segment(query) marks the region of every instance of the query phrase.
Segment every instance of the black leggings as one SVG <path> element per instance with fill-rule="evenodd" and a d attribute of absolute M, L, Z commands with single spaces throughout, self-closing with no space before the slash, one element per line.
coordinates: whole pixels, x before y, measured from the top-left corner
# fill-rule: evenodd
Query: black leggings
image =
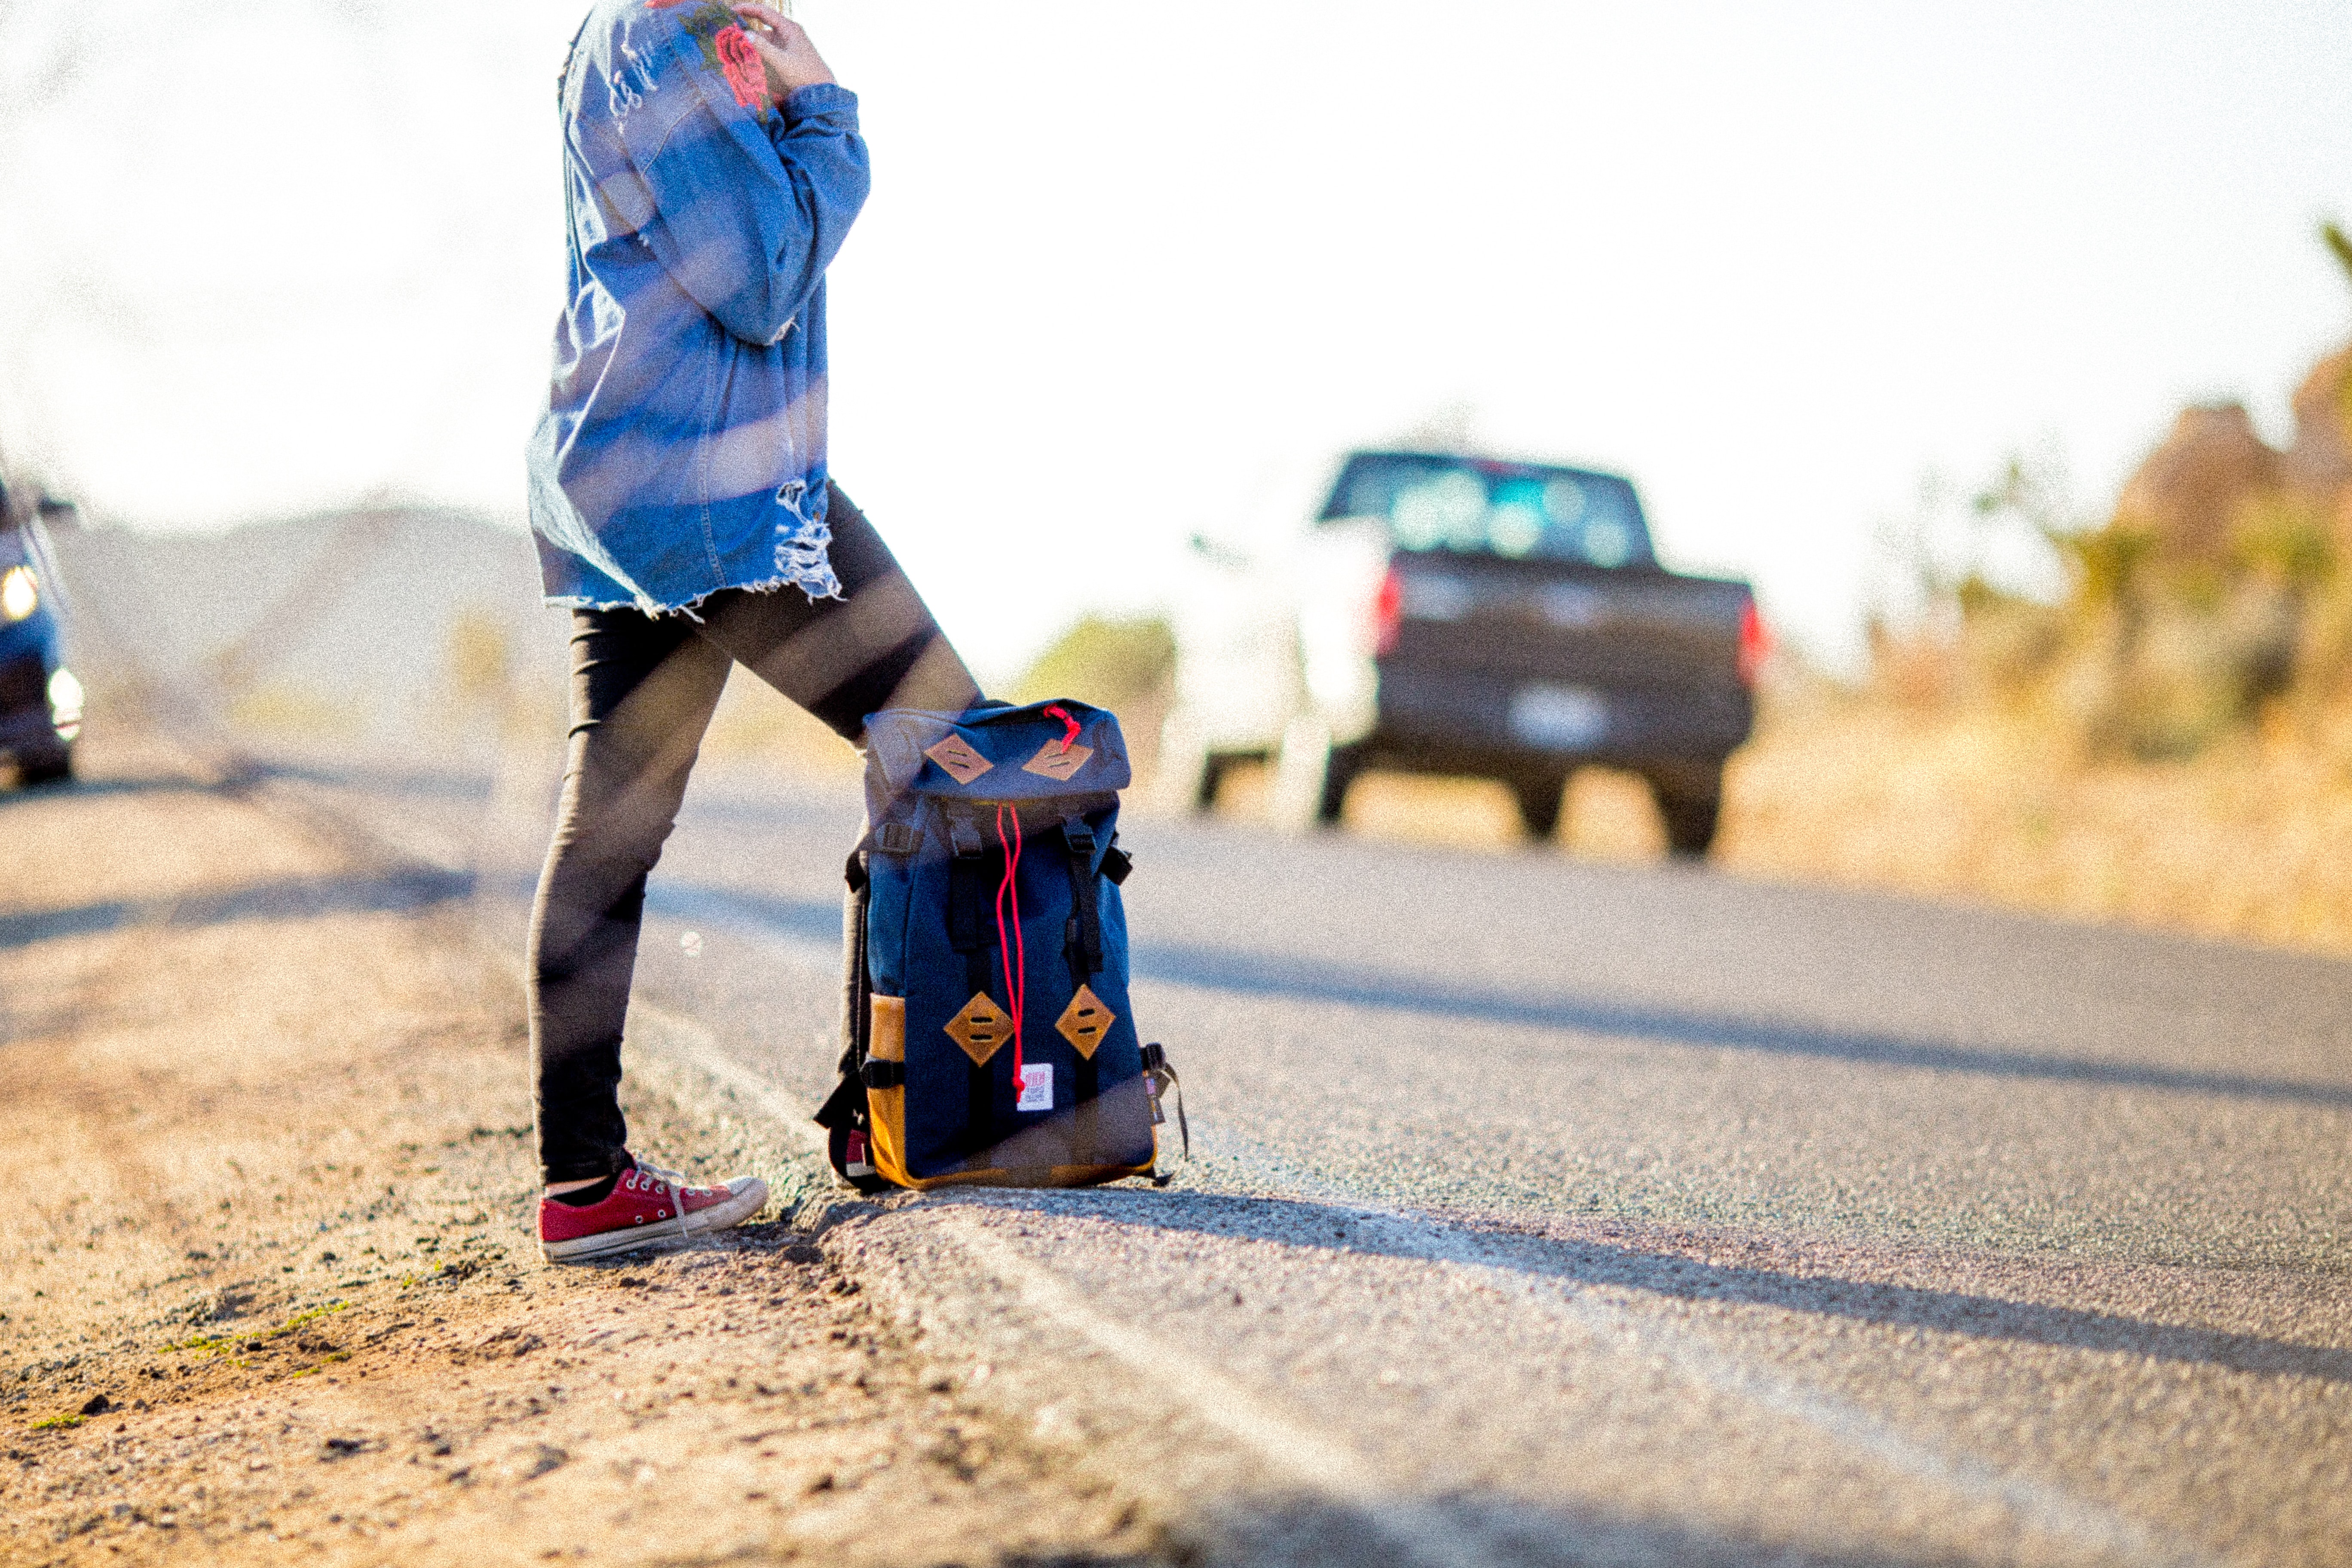
<path fill-rule="evenodd" d="M 980 698 L 972 678 L 881 539 L 837 486 L 828 491 L 831 560 L 845 597 L 811 603 L 798 588 L 716 593 L 697 608 L 698 621 L 678 614 L 654 618 L 632 608 L 575 611 L 572 637 L 571 731 L 560 807 L 530 923 L 528 973 L 530 1026 L 537 1068 L 537 1122 L 541 1161 L 548 1183 L 602 1178 L 623 1168 L 627 1129 L 617 1101 L 622 1039 L 648 875 L 674 823 L 701 739 L 733 665 L 738 662 L 851 742 L 861 740 L 866 715 L 889 707 L 961 710 Z"/>

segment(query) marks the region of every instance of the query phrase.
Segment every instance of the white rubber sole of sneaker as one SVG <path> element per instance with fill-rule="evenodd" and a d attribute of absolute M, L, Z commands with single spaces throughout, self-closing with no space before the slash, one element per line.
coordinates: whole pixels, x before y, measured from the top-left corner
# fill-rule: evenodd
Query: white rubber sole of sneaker
<path fill-rule="evenodd" d="M 680 1245 L 698 1236 L 738 1226 L 759 1212 L 765 1205 L 770 1191 L 762 1179 L 746 1176 L 728 1184 L 730 1196 L 720 1204 L 665 1222 L 606 1232 L 566 1241 L 541 1244 L 542 1257 L 551 1263 L 575 1262 L 600 1257 Z"/>

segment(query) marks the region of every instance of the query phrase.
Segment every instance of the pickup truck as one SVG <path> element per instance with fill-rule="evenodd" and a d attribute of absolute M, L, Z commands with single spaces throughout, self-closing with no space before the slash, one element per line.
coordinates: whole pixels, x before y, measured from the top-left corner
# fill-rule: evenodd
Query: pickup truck
<path fill-rule="evenodd" d="M 1205 810 L 1227 766 L 1243 760 L 1273 761 L 1276 816 L 1297 827 L 1337 823 L 1352 780 L 1372 768 L 1497 778 L 1511 789 L 1529 834 L 1542 838 L 1556 830 L 1570 773 L 1588 763 L 1631 770 L 1647 781 L 1675 854 L 1703 858 L 1716 838 L 1725 761 L 1752 732 L 1754 684 L 1769 645 L 1748 584 L 1674 574 L 1658 564 L 1639 497 L 1626 478 L 1593 470 L 1425 452 L 1358 451 L 1345 458 L 1318 518 L 1299 536 L 1268 550 L 1193 542 L 1202 567 L 1176 608 L 1177 685 L 1161 744 L 1160 787 L 1166 805 Z"/>

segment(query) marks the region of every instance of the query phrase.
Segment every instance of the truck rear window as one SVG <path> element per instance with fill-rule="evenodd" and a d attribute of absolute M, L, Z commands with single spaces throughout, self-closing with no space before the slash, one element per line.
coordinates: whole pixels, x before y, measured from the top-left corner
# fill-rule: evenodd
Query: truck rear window
<path fill-rule="evenodd" d="M 1638 499 L 1632 484 L 1622 477 L 1580 469 L 1410 453 L 1359 453 L 1348 459 L 1323 514 L 1323 521 L 1370 517 L 1386 522 L 1396 548 L 1411 552 L 1445 552 L 1587 563 L 1607 568 L 1650 563 L 1654 558 Z"/>

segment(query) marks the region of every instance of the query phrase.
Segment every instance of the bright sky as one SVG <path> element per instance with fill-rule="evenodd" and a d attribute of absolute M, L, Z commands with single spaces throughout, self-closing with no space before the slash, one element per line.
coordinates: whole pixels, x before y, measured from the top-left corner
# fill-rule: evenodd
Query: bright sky
<path fill-rule="evenodd" d="M 1007 671 L 1077 612 L 1148 605 L 1192 531 L 1246 534 L 1302 515 L 1334 454 L 1467 406 L 1494 448 L 1619 468 L 1641 484 L 1671 562 L 1753 575 L 1781 629 L 1825 650 L 1852 649 L 1874 527 L 1912 507 L 1929 471 L 1968 482 L 2021 447 L 2057 450 L 2087 508 L 2102 507 L 2182 400 L 2240 397 L 2279 441 L 2294 380 L 2352 327 L 2352 292 L 2314 237 L 2323 216 L 2352 216 L 2352 5 L 2310 3 L 1617 5 L 1203 0 L 1179 9 L 1077 0 L 803 0 L 798 12 L 864 106 L 877 193 L 833 275 L 835 465 L 984 671 Z M 136 24 L 68 0 L 0 0 L 0 439 L 110 514 L 156 527 L 206 527 L 387 491 L 520 515 L 520 463 L 562 279 L 553 83 L 579 0 L 166 0 Z M 30 81 L 79 37 L 82 70 L 45 99 Z"/>

